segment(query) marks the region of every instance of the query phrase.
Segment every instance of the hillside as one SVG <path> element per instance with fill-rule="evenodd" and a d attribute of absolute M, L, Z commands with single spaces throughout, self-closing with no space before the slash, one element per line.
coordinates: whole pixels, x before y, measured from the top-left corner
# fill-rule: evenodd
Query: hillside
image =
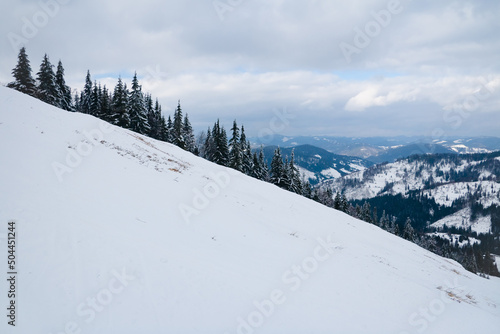
<path fill-rule="evenodd" d="M 0 152 L 2 159 L 0 178 L 0 247 L 5 253 L 8 221 L 16 222 L 17 278 L 16 299 L 7 299 L 7 281 L 2 278 L 0 285 L 2 307 L 14 300 L 16 307 L 16 328 L 9 326 L 6 317 L 0 324 L 0 333 L 253 333 L 416 333 L 446 333 L 494 332 L 500 325 L 500 280 L 493 277 L 487 280 L 470 273 L 453 261 L 442 258 L 382 230 L 312 201 L 204 160 L 175 147 L 102 122 L 88 115 L 66 112 L 0 86 Z"/>

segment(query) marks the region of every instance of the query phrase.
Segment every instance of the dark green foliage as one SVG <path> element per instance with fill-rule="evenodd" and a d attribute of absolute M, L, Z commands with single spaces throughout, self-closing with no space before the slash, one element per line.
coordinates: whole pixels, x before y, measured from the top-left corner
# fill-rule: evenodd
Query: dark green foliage
<path fill-rule="evenodd" d="M 242 153 L 240 139 L 240 131 L 237 125 L 236 120 L 234 120 L 233 125 L 231 129 L 232 136 L 229 140 L 229 167 L 242 172 Z"/>
<path fill-rule="evenodd" d="M 64 69 L 61 61 L 59 61 L 56 72 L 56 84 L 58 89 L 59 95 L 59 102 L 58 107 L 65 110 L 70 111 L 74 110 L 72 105 L 71 88 L 66 85 L 64 77 Z"/>
<path fill-rule="evenodd" d="M 130 123 L 129 127 L 131 130 L 141 134 L 147 135 L 150 131 L 150 126 L 148 123 L 147 113 L 141 86 L 139 84 L 136 72 L 133 77 L 131 89 L 129 97 L 129 103 L 128 107 Z"/>
<path fill-rule="evenodd" d="M 14 81 L 8 84 L 7 87 L 12 88 L 30 96 L 36 96 L 36 88 L 35 81 L 32 76 L 32 71 L 29 60 L 24 47 L 22 47 L 18 55 L 18 61 L 16 67 L 12 70 L 12 74 L 14 78 Z"/>
<path fill-rule="evenodd" d="M 39 72 L 37 74 L 37 79 L 38 85 L 36 89 L 36 95 L 38 99 L 54 106 L 59 106 L 60 102 L 60 93 L 58 87 L 56 83 L 56 76 L 53 70 L 53 66 L 50 62 L 46 53 L 41 63 Z"/>
<path fill-rule="evenodd" d="M 114 90 L 111 109 L 112 115 L 112 120 L 114 124 L 123 128 L 129 128 L 130 124 L 130 121 L 128 107 L 128 93 L 126 87 L 122 81 L 120 77 Z"/>

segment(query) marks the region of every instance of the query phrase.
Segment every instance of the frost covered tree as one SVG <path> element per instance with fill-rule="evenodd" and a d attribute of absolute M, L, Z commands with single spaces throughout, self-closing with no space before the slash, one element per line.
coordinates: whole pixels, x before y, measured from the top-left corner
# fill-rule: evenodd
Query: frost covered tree
<path fill-rule="evenodd" d="M 32 76 L 32 71 L 28 57 L 26 53 L 26 48 L 22 47 L 19 52 L 18 57 L 18 61 L 16 67 L 12 70 L 12 74 L 14 78 L 13 82 L 7 84 L 7 87 L 12 88 L 18 91 L 31 96 L 35 96 L 36 92 L 36 85 L 35 81 Z"/>
<path fill-rule="evenodd" d="M 415 232 L 411 224 L 411 219 L 408 217 L 405 223 L 403 231 L 403 235 L 402 235 L 404 239 L 414 242 L 416 238 L 415 237 Z"/>
<path fill-rule="evenodd" d="M 123 128 L 128 128 L 130 124 L 130 121 L 128 109 L 128 94 L 126 86 L 122 81 L 120 77 L 116 86 L 115 85 L 112 101 L 111 111 L 113 124 L 114 124 Z"/>
<path fill-rule="evenodd" d="M 147 113 L 144 101 L 144 97 L 142 92 L 142 88 L 139 83 L 136 72 L 133 77 L 131 89 L 129 97 L 129 115 L 130 123 L 129 127 L 131 130 L 141 134 L 147 135 L 150 130 L 150 126 L 148 123 Z"/>
<path fill-rule="evenodd" d="M 285 176 L 285 167 L 279 146 L 274 152 L 273 157 L 271 162 L 270 173 L 270 182 L 282 188 L 284 188 L 286 183 Z"/>
<path fill-rule="evenodd" d="M 56 76 L 56 84 L 58 88 L 59 96 L 59 105 L 58 103 L 59 108 L 69 111 L 72 111 L 73 109 L 71 93 L 71 89 L 68 85 L 67 87 L 64 76 L 64 68 L 61 61 L 59 60 L 55 76 Z"/>
<path fill-rule="evenodd" d="M 54 66 L 50 63 L 49 57 L 45 54 L 37 74 L 37 80 L 38 84 L 36 90 L 36 95 L 41 101 L 45 102 L 54 106 L 59 106 L 59 101 L 60 93 L 57 86 L 56 81 L 56 76 L 53 69 Z"/>
<path fill-rule="evenodd" d="M 92 106 L 91 107 L 92 101 L 92 95 L 93 87 L 91 79 L 90 71 L 88 69 L 85 81 L 85 85 L 83 90 L 81 93 L 79 104 L 79 112 L 87 114 L 91 114 Z"/>
<path fill-rule="evenodd" d="M 183 134 L 183 118 L 182 109 L 180 104 L 180 100 L 179 99 L 177 107 L 174 113 L 172 137 L 173 143 L 174 144 L 183 149 L 185 149 L 185 140 Z"/>
<path fill-rule="evenodd" d="M 237 125 L 236 120 L 234 120 L 233 125 L 231 129 L 232 136 L 229 140 L 229 167 L 242 172 L 242 154 L 240 142 L 240 131 Z"/>
<path fill-rule="evenodd" d="M 195 153 L 197 152 L 196 142 L 192 127 L 187 113 L 186 113 L 183 120 L 182 129 L 182 136 L 184 140 L 185 149 L 190 152 Z"/>
<path fill-rule="evenodd" d="M 289 190 L 298 194 L 302 194 L 302 184 L 299 170 L 298 169 L 295 165 L 295 160 L 294 162 L 295 157 L 294 150 L 292 150 L 291 157 L 288 166 L 289 182 L 289 186 L 288 190 Z"/>

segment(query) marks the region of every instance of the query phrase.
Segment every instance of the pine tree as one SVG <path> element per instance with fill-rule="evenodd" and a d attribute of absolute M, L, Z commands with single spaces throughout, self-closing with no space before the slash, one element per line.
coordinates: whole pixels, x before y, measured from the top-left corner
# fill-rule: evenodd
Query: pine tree
<path fill-rule="evenodd" d="M 59 60 L 56 72 L 56 84 L 58 88 L 59 96 L 59 108 L 69 111 L 73 110 L 71 92 L 71 88 L 66 85 L 64 77 L 64 69 L 61 61 Z"/>
<path fill-rule="evenodd" d="M 350 206 L 350 205 L 344 193 L 341 198 L 341 211 L 348 213 Z"/>
<path fill-rule="evenodd" d="M 295 160 L 294 151 L 293 149 L 292 151 L 288 170 L 290 183 L 289 186 L 289 190 L 298 194 L 302 194 L 302 183 L 299 170 L 298 169 L 295 165 L 294 158 Z"/>
<path fill-rule="evenodd" d="M 334 200 L 334 209 L 339 210 L 341 210 L 341 197 L 339 192 L 337 192 L 335 197 Z"/>
<path fill-rule="evenodd" d="M 214 161 L 215 149 L 215 142 L 212 136 L 212 131 L 209 126 L 207 132 L 203 147 L 203 157 L 209 161 Z"/>
<path fill-rule="evenodd" d="M 187 112 L 184 117 L 182 129 L 182 136 L 184 140 L 185 149 L 190 152 L 195 153 L 197 150 L 195 138 L 191 124 L 188 117 L 188 116 Z"/>
<path fill-rule="evenodd" d="M 113 124 L 117 125 L 123 128 L 129 128 L 130 122 L 128 108 L 128 93 L 125 85 L 122 81 L 120 77 L 116 86 L 115 85 L 112 101 L 111 112 L 112 110 L 112 118 Z"/>
<path fill-rule="evenodd" d="M 29 60 L 24 47 L 22 47 L 19 52 L 18 57 L 18 62 L 16 66 L 12 71 L 12 74 L 14 78 L 14 81 L 8 84 L 7 87 L 12 88 L 30 96 L 36 96 L 36 85 L 35 81 L 32 76 L 32 72 Z"/>
<path fill-rule="evenodd" d="M 415 232 L 411 224 L 411 219 L 408 217 L 405 223 L 404 229 L 403 232 L 403 238 L 410 241 L 414 242 L 415 240 Z"/>
<path fill-rule="evenodd" d="M 111 98 L 110 94 L 105 85 L 104 85 L 101 92 L 100 97 L 100 101 L 101 113 L 97 116 L 101 119 L 107 122 L 113 123 L 113 120 L 111 106 Z"/>
<path fill-rule="evenodd" d="M 270 177 L 270 182 L 282 188 L 284 188 L 285 184 L 285 177 L 284 172 L 285 174 L 285 168 L 281 154 L 280 148 L 278 147 L 275 151 L 271 162 Z"/>
<path fill-rule="evenodd" d="M 60 93 L 57 86 L 56 82 L 56 78 L 55 74 L 53 70 L 53 66 L 50 62 L 46 53 L 41 63 L 39 72 L 37 73 L 37 77 L 38 85 L 36 91 L 36 95 L 41 101 L 45 102 L 54 106 L 59 106 L 59 99 Z"/>
<path fill-rule="evenodd" d="M 241 128 L 240 143 L 241 158 L 242 170 L 244 174 L 251 175 L 252 173 L 254 168 L 256 168 L 255 163 L 254 165 L 250 142 L 248 141 L 247 140 L 244 127 L 242 124 Z"/>
<path fill-rule="evenodd" d="M 97 84 L 95 81 L 92 90 L 91 99 L 91 103 L 90 114 L 97 117 L 100 117 L 102 111 L 101 108 L 101 101 L 102 89 Z"/>
<path fill-rule="evenodd" d="M 169 114 L 166 125 L 166 137 L 165 141 L 169 142 L 170 143 L 174 143 L 174 136 L 173 123 Z"/>
<path fill-rule="evenodd" d="M 155 110 L 153 104 L 152 96 L 150 94 L 146 94 L 144 98 L 144 103 L 146 112 L 147 120 L 148 123 L 150 127 L 149 133 L 147 135 L 152 138 L 157 139 L 159 139 L 159 133 L 160 119 L 157 115 Z"/>
<path fill-rule="evenodd" d="M 80 103 L 80 109 L 79 111 L 86 114 L 91 114 L 92 110 L 92 97 L 93 87 L 91 79 L 90 71 L 87 71 L 87 73 L 85 81 L 85 85 L 83 91 L 81 92 Z"/>
<path fill-rule="evenodd" d="M 220 126 L 220 122 L 218 119 L 212 130 L 212 139 L 214 143 L 213 152 L 213 162 L 223 166 L 227 166 L 229 158 L 229 152 L 227 136 L 226 132 L 223 126 Z"/>
<path fill-rule="evenodd" d="M 172 137 L 173 141 L 173 145 L 174 144 L 183 149 L 185 149 L 185 140 L 183 136 L 183 118 L 182 111 L 179 99 L 178 104 L 178 105 L 174 113 L 173 128 Z"/>
<path fill-rule="evenodd" d="M 142 88 L 139 84 L 136 72 L 133 77 L 131 91 L 129 97 L 129 107 L 130 129 L 138 133 L 146 135 L 149 134 L 150 129 L 150 125 L 148 124 L 148 120 L 144 101 L 144 97 L 142 92 Z"/>
<path fill-rule="evenodd" d="M 240 143 L 240 135 L 236 120 L 234 120 L 232 128 L 231 127 L 232 135 L 229 141 L 229 167 L 242 172 L 242 153 Z"/>
<path fill-rule="evenodd" d="M 258 166 L 259 179 L 265 181 L 269 181 L 269 173 L 268 166 L 265 160 L 264 153 L 262 145 L 259 153 Z"/>

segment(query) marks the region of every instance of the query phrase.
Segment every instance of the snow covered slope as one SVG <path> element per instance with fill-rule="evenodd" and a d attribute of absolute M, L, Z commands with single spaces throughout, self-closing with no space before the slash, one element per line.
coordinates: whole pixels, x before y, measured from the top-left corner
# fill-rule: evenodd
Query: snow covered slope
<path fill-rule="evenodd" d="M 168 144 L 156 141 L 116 127 L 104 125 L 92 116 L 65 112 L 0 86 L 0 154 L 2 158 L 0 178 L 0 249 L 3 266 L 0 287 L 0 302 L 5 315 L 8 302 L 15 301 L 16 328 L 9 326 L 4 314 L 0 327 L 1 333 L 313 333 L 447 333 L 494 332 L 500 327 L 500 279 L 487 280 L 469 273 L 456 263 L 437 256 L 375 227 L 296 195 L 205 161 Z M 17 269 L 16 299 L 7 299 L 7 223 L 16 221 Z"/>

